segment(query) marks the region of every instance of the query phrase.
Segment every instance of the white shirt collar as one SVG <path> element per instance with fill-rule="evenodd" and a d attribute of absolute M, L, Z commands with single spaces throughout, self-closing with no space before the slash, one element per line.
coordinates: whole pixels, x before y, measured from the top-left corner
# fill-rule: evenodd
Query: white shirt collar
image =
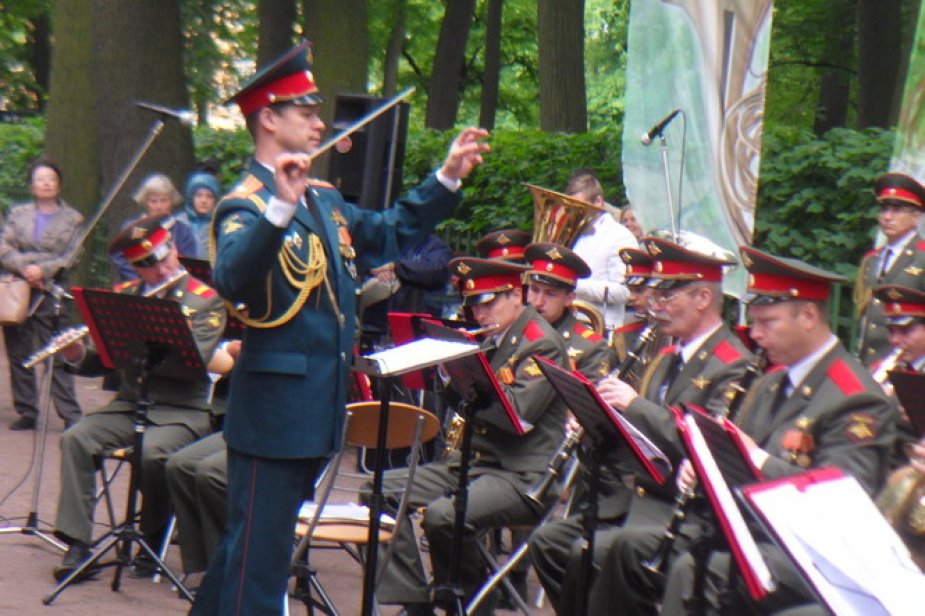
<path fill-rule="evenodd" d="M 707 340 L 711 336 L 724 324 L 720 321 L 716 326 L 680 347 L 680 353 L 682 360 L 687 364 L 693 356 Z"/>
<path fill-rule="evenodd" d="M 834 334 L 830 334 L 830 337 L 815 351 L 788 367 L 788 371 L 790 382 L 794 387 L 799 386 L 809 373 L 828 352 L 838 343 L 838 339 Z"/>

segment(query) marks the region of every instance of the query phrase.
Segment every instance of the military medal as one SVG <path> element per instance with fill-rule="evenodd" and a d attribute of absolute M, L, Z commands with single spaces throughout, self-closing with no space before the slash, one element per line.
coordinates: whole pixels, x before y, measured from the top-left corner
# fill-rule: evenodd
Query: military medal
<path fill-rule="evenodd" d="M 356 251 L 352 245 L 352 239 L 348 227 L 348 222 L 339 209 L 335 207 L 332 212 L 331 219 L 337 225 L 339 246 L 339 252 L 344 262 L 345 268 L 350 276 L 355 280 L 358 278 L 357 268 L 354 261 L 356 257 Z"/>

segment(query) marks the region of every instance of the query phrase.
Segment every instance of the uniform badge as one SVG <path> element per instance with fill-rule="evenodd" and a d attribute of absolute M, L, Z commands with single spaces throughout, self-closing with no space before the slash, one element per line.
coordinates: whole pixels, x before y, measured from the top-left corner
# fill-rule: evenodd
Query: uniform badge
<path fill-rule="evenodd" d="M 303 245 L 303 241 L 301 235 L 297 232 L 293 231 L 285 240 L 288 244 L 295 246 L 296 249 L 301 249 Z"/>
<path fill-rule="evenodd" d="M 876 435 L 876 423 L 874 418 L 870 414 L 864 413 L 854 413 L 849 416 L 849 423 L 846 432 L 849 439 L 854 442 L 864 442 L 873 440 Z"/>
<path fill-rule="evenodd" d="M 710 384 L 710 380 L 706 379 L 701 376 L 699 376 L 691 380 L 691 384 L 698 389 L 703 390 L 707 388 Z"/>
<path fill-rule="evenodd" d="M 210 327 L 214 329 L 218 329 L 221 325 L 222 321 L 221 317 L 221 313 L 216 311 L 210 311 L 207 321 Z"/>
<path fill-rule="evenodd" d="M 908 274 L 912 276 L 919 276 L 923 271 L 923 269 L 918 267 L 910 266 L 904 269 L 904 273 Z"/>
<path fill-rule="evenodd" d="M 503 384 L 508 385 L 512 385 L 515 381 L 514 374 L 510 367 L 504 366 L 498 370 L 497 377 L 499 381 Z M 538 368 L 533 368 L 538 371 Z"/>
<path fill-rule="evenodd" d="M 228 235 L 237 231 L 244 227 L 239 214 L 233 214 L 222 222 L 222 235 Z"/>

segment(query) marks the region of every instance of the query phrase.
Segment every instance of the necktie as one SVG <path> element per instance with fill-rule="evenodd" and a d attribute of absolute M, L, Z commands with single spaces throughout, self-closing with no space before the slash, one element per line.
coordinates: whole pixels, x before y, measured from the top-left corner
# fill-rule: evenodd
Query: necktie
<path fill-rule="evenodd" d="M 666 374 L 666 377 L 659 389 L 660 404 L 664 404 L 667 396 L 667 393 L 682 370 L 684 366 L 684 360 L 680 353 L 678 353 L 672 358 L 673 363 Z"/>
<path fill-rule="evenodd" d="M 889 268 L 890 262 L 892 255 L 892 250 L 888 247 L 884 249 L 884 252 L 880 270 L 878 277 L 878 282 L 882 281 L 886 273 Z"/>

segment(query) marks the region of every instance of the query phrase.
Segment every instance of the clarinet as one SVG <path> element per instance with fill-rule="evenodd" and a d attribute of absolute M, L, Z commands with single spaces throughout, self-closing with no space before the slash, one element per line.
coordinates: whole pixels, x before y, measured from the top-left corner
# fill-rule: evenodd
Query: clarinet
<path fill-rule="evenodd" d="M 678 491 L 673 503 L 674 508 L 670 519 L 664 530 L 658 546 L 652 557 L 642 563 L 644 568 L 654 574 L 664 575 L 667 562 L 682 526 L 687 516 L 691 504 L 695 499 L 696 494 L 694 489 L 686 487 Z M 725 393 L 728 399 L 726 407 L 721 411 L 713 414 L 715 419 L 734 419 L 739 410 L 747 392 L 756 377 L 762 373 L 766 364 L 766 354 L 764 349 L 760 349 L 753 360 L 747 367 L 741 379 L 730 384 Z"/>
<path fill-rule="evenodd" d="M 528 498 L 539 504 L 543 504 L 548 491 L 560 474 L 565 464 L 571 457 L 572 453 L 583 438 L 585 433 L 584 429 L 579 427 L 568 434 L 548 462 L 544 477 L 525 494 Z M 642 357 L 644 349 L 655 337 L 657 323 L 654 319 L 649 321 L 639 335 L 634 344 L 618 367 L 607 376 L 622 379 Z"/>

